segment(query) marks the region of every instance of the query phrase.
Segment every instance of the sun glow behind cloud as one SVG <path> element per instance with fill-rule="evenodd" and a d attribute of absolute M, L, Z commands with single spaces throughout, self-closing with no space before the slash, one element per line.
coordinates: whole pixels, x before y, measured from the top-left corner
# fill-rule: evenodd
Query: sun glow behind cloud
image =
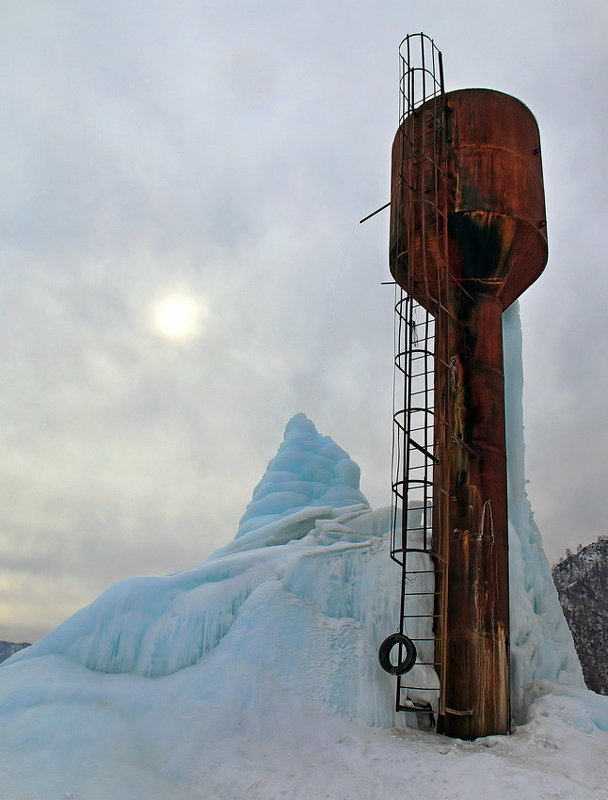
<path fill-rule="evenodd" d="M 154 330 L 159 334 L 169 339 L 183 341 L 195 338 L 202 333 L 203 327 L 209 311 L 208 306 L 203 297 L 185 292 L 177 292 L 159 297 L 152 303 L 151 316 Z"/>

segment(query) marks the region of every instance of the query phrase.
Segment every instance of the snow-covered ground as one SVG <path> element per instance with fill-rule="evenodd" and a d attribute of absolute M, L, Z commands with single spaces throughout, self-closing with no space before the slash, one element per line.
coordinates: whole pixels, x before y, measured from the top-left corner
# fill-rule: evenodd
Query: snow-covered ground
<path fill-rule="evenodd" d="M 514 799 L 606 800 L 607 703 L 583 690 L 557 691 L 549 684 L 539 687 L 526 724 L 516 728 L 514 735 L 467 743 L 413 730 L 373 728 L 356 719 L 348 719 L 312 699 L 291 680 L 284 680 L 269 655 L 267 664 L 252 663 L 250 646 L 236 664 L 228 647 L 216 648 L 205 667 L 192 667 L 168 678 L 147 679 L 136 675 L 99 675 L 58 656 L 29 660 L 19 679 L 9 680 L 3 694 L 16 692 L 2 718 L 1 796 L 13 800 L 64 800 L 184 800 L 191 797 L 224 800 L 302 798 L 361 799 L 400 797 L 462 800 L 466 798 Z"/>
<path fill-rule="evenodd" d="M 407 727 L 403 714 L 394 711 L 394 680 L 377 665 L 377 645 L 397 626 L 400 575 L 388 554 L 389 509 L 371 510 L 359 489 L 359 468 L 301 413 L 288 422 L 283 443 L 253 495 L 235 539 L 202 564 L 167 577 L 132 579 L 118 584 L 49 635 L 0 666 L 0 797 L 9 800 L 136 800 L 320 798 L 366 800 L 390 796 L 420 798 L 525 798 L 607 798 L 608 699 L 586 691 L 524 491 L 519 322 L 516 308 L 505 316 L 510 501 L 512 696 L 516 718 L 513 735 L 464 743 Z"/>

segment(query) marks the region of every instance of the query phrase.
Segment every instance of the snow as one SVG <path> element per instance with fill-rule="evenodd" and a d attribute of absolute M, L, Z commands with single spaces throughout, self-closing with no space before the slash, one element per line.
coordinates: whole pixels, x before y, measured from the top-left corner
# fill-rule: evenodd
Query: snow
<path fill-rule="evenodd" d="M 364 800 L 406 793 L 415 798 L 562 798 L 605 799 L 608 699 L 586 691 L 524 488 L 519 320 L 516 307 L 505 314 L 510 514 L 512 687 L 516 724 L 513 735 L 465 743 L 407 727 L 405 715 L 394 711 L 394 680 L 377 665 L 377 646 L 397 625 L 401 574 L 388 555 L 389 509 L 371 510 L 359 487 L 359 469 L 345 452 L 300 413 L 288 423 L 282 445 L 253 494 L 235 539 L 196 567 L 165 577 L 135 578 L 116 585 L 32 647 L 18 653 L 0 667 L 0 796 L 9 800 L 72 798 L 92 800 L 181 800 L 185 798 L 322 798 Z M 434 674 L 420 674 L 421 687 L 433 685 Z"/>

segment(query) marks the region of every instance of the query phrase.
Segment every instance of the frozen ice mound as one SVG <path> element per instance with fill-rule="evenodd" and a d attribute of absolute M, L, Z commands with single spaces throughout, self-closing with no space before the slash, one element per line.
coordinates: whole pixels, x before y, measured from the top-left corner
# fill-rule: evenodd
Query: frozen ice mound
<path fill-rule="evenodd" d="M 306 664 L 308 675 L 314 675 L 318 693 L 347 712 L 363 711 L 347 673 L 361 671 L 361 651 L 374 652 L 388 622 L 396 628 L 399 596 L 398 572 L 386 551 L 390 515 L 387 509 L 372 512 L 359 488 L 359 467 L 329 437 L 321 436 L 304 414 L 297 414 L 287 425 L 283 442 L 257 487 L 236 538 L 198 566 L 168 576 L 135 578 L 118 583 L 29 649 L 28 658 L 59 654 L 93 671 L 112 674 L 131 673 L 148 677 L 167 676 L 194 665 L 225 641 L 237 620 L 259 628 L 253 640 L 259 644 L 272 616 L 276 629 L 284 625 L 292 644 L 279 657 L 285 661 L 292 651 L 300 665 L 314 658 L 316 665 Z M 296 599 L 318 615 L 309 630 L 293 620 Z M 318 652 L 324 619 L 330 627 L 327 659 Z M 338 662 L 331 648 L 338 627 L 344 629 L 344 645 Z M 392 725 L 391 696 L 385 692 L 388 702 L 380 717 Z M 274 593 L 278 606 L 265 608 L 262 600 Z M 363 716 L 378 723 L 382 722 L 372 707 Z M 333 678 L 327 668 L 328 659 L 339 666 Z M 386 677 L 380 673 L 375 682 L 383 686 Z M 272 649 L 264 657 L 277 658 Z M 356 698 L 345 705 L 347 695 Z M 382 590 L 393 584 L 391 593 Z M 340 680 L 350 688 L 339 687 Z"/>

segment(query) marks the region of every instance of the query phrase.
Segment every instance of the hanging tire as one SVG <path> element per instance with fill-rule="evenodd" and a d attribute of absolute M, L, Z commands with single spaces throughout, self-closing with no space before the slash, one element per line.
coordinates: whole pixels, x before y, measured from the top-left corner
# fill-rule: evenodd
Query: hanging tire
<path fill-rule="evenodd" d="M 380 666 L 387 672 L 392 675 L 402 675 L 410 671 L 416 662 L 417 652 L 414 642 L 408 637 L 400 633 L 393 633 L 386 638 L 379 647 L 378 655 Z M 390 660 L 390 654 L 392 650 L 397 645 L 402 645 L 405 649 L 405 657 L 397 665 L 393 665 Z"/>

